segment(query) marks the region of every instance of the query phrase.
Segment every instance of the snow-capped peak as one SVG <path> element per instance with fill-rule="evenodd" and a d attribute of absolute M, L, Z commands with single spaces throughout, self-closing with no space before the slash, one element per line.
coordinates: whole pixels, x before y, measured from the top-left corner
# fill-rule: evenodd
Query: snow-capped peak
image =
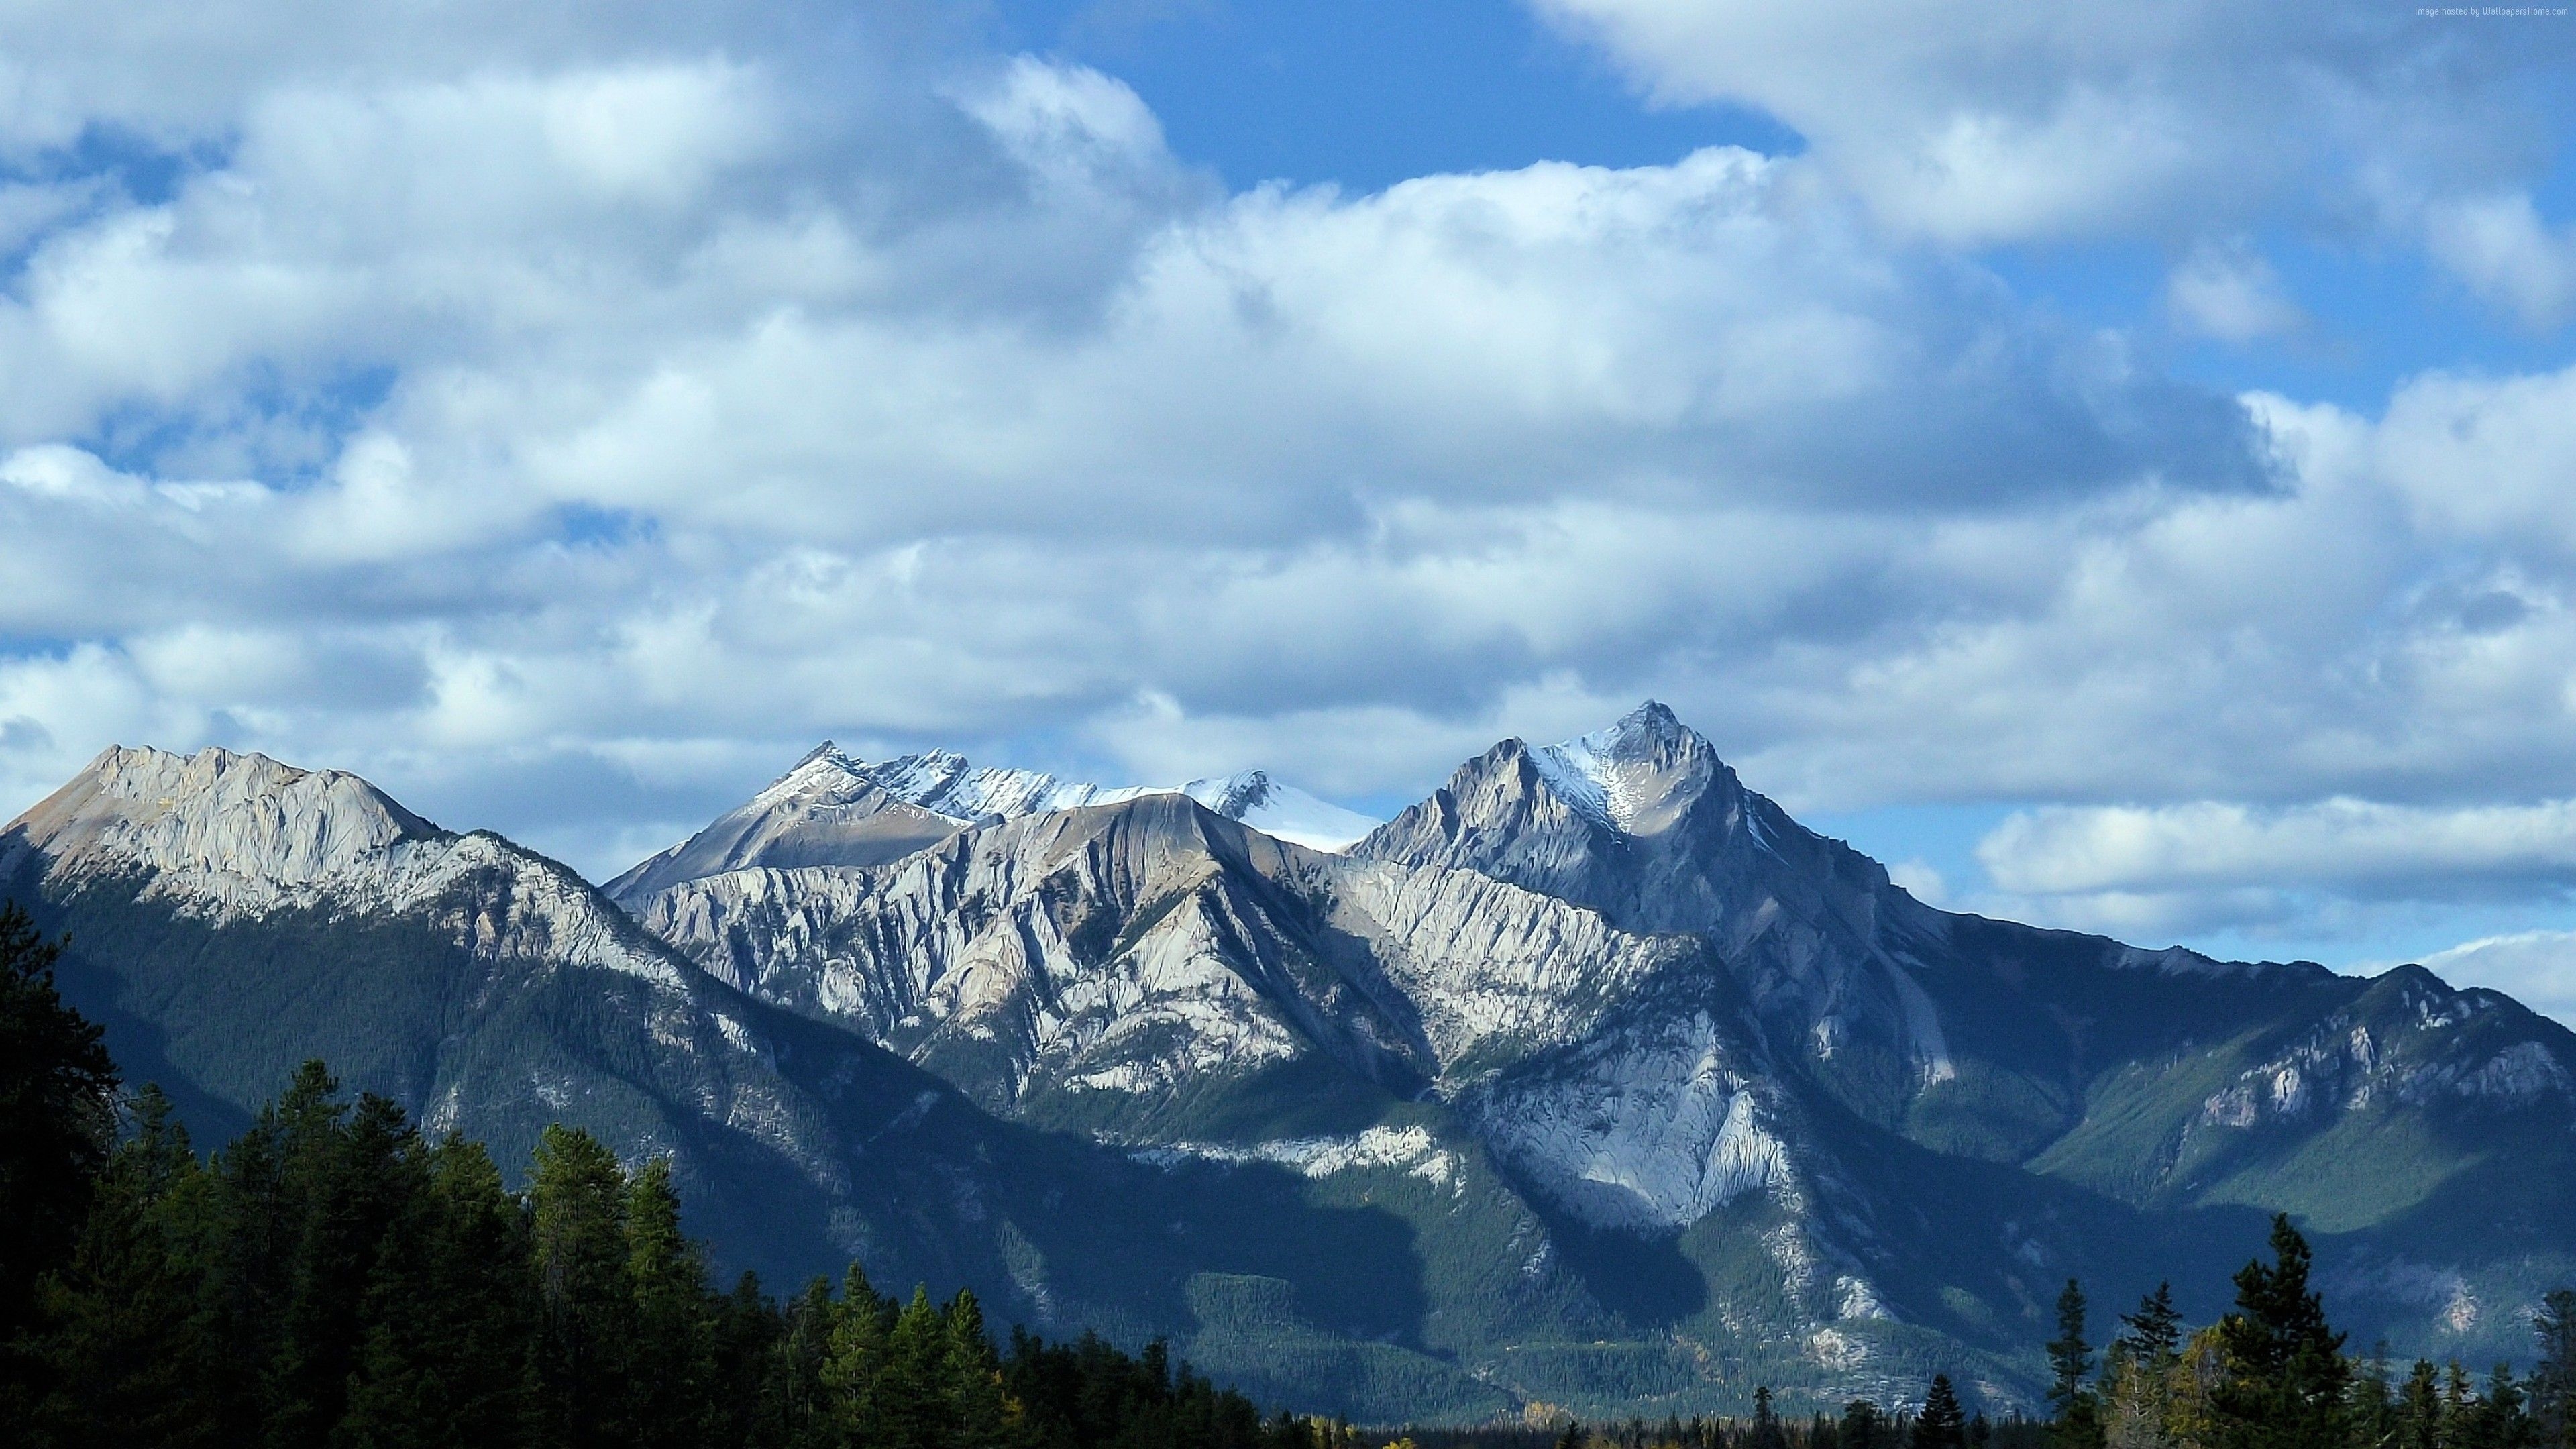
<path fill-rule="evenodd" d="M 860 762 L 827 739 L 754 797 L 752 806 L 768 806 L 792 800 L 817 800 L 827 797 L 848 796 L 873 786 Z"/>
<path fill-rule="evenodd" d="M 1719 768 L 1714 752 L 1664 704 L 1650 699 L 1608 727 L 1555 744 L 1529 747 L 1529 758 L 1550 789 L 1574 809 L 1603 824 L 1632 833 L 1648 833 L 1661 828 L 1671 810 L 1697 796 Z"/>
<path fill-rule="evenodd" d="M 901 799 L 963 822 L 994 816 L 1010 818 L 1114 801 L 1149 792 L 1139 789 L 1115 790 L 1034 771 L 976 766 L 964 757 L 948 750 L 935 750 L 857 767 L 880 788 Z"/>
<path fill-rule="evenodd" d="M 1262 770 L 1190 780 L 1178 785 L 1104 786 L 1029 770 L 978 766 L 953 751 L 935 750 L 871 764 L 858 761 L 825 743 L 770 789 L 783 797 L 836 787 L 838 777 L 863 781 L 896 798 L 963 823 L 997 817 L 1008 819 L 1060 810 L 1117 803 L 1155 794 L 1184 793 L 1217 813 L 1279 838 L 1316 849 L 1338 850 L 1363 836 L 1379 822 L 1276 781 Z"/>
<path fill-rule="evenodd" d="M 1256 769 L 1227 776 L 1187 781 L 1179 789 L 1215 813 L 1243 823 L 1276 838 L 1320 850 L 1338 851 L 1363 837 L 1381 822 L 1273 780 L 1265 771 Z"/>

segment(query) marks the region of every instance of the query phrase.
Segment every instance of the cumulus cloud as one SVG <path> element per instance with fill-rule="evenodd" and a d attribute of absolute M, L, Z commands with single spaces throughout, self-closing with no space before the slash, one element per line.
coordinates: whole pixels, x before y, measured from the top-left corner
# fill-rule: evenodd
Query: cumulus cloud
<path fill-rule="evenodd" d="M 2576 1026 L 2576 932 L 2532 931 L 2475 939 L 2433 954 L 2421 962 L 2456 987 L 2485 987 L 2505 992 L 2533 1009 Z"/>
<path fill-rule="evenodd" d="M 2268 810 L 2211 801 L 2151 807 L 2053 807 L 2013 814 L 1982 841 L 1977 853 L 1996 885 L 2008 891 L 2056 894 L 2105 890 L 2224 886 L 2250 880 L 2358 891 L 2437 891 L 2498 881 L 2576 880 L 2576 802 L 2458 808 L 2410 807 L 2338 797 L 2318 804 Z"/>
<path fill-rule="evenodd" d="M 2544 223 L 2528 193 L 2517 192 L 2448 200 L 2431 208 L 2426 222 L 2432 252 L 2481 297 L 2516 315 L 2529 327 L 2544 328 L 2565 320 L 2576 303 L 2576 227 L 2551 227 Z"/>
<path fill-rule="evenodd" d="M 2549 20 L 2443 19 L 2317 3 L 2247 6 L 2180 0 L 2078 10 L 2026 0 L 1777 6 L 1718 0 L 1536 0 L 1533 8 L 1599 44 L 1653 96 L 1670 103 L 1723 101 L 1759 107 L 1798 130 L 1818 160 L 1896 224 L 1964 243 L 2114 235 L 2221 236 L 2265 216 L 2340 229 L 2367 215 L 2412 233 L 2425 207 L 2533 175 L 2547 160 L 2534 82 L 2572 53 L 2565 25 Z"/>
<path fill-rule="evenodd" d="M 2283 295 L 2278 277 L 2266 259 L 2241 244 L 2203 243 L 2176 268 L 2167 282 L 2168 308 L 2182 327 L 2226 342 L 2243 343 L 2296 330 L 2304 320 L 2300 310 Z"/>
<path fill-rule="evenodd" d="M 1558 164 L 1417 179 L 1368 195 L 1277 185 L 1232 195 L 1170 151 L 1150 108 L 1115 78 L 1058 60 L 980 55 L 932 22 L 862 32 L 793 5 L 731 22 L 704 7 L 643 7 L 611 32 L 574 7 L 473 9 L 477 39 L 273 5 L 221 35 L 184 8 L 113 28 L 82 7 L 30 6 L 0 18 L 0 53 L 63 58 L 16 81 L 0 137 L 40 180 L 0 201 L 0 637 L 0 785 L 24 805 L 109 740 L 233 744 L 370 771 L 449 824 L 499 824 L 601 872 L 710 813 L 826 733 L 865 753 L 937 742 L 1158 780 L 1259 764 L 1350 796 L 1423 788 L 1497 736 L 1575 734 L 1652 693 L 1675 701 L 1764 787 L 1802 807 L 1948 799 L 2247 801 L 2233 880 L 2134 873 L 2022 885 L 2133 919 L 2277 912 L 2282 803 L 2359 793 L 2401 811 L 2576 788 L 2567 688 L 2576 374 L 2422 377 L 2372 412 L 2214 394 L 2142 364 L 2124 338 L 2037 314 L 1933 238 L 2069 226 L 2060 155 L 2106 144 L 2104 207 L 2193 179 L 2240 114 L 2119 121 L 2140 40 L 2076 19 L 2067 39 L 1999 31 L 1992 116 L 1965 115 L 1933 89 L 1893 99 L 1952 168 L 1877 183 L 1855 131 L 1815 130 L 1816 161 L 1717 148 L 1630 170 Z M 2223 238 L 2176 273 L 2173 305 L 2193 326 L 2251 339 L 2286 325 L 2275 279 Z M 171 173 L 151 189 L 71 144 L 144 149 Z M 2083 84 L 2013 67 L 2069 46 L 2100 57 Z M 1905 877 L 1926 894 L 1969 892 L 1925 865 Z M 1859 74 L 1919 58 L 1893 40 Z M 2320 867 L 2313 890 L 2366 888 Z"/>

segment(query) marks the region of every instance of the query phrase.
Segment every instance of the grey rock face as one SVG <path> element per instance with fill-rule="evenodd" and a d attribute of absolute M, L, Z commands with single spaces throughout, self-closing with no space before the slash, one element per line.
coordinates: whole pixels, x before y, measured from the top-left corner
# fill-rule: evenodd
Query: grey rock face
<path fill-rule="evenodd" d="M 73 934 L 63 980 L 80 1005 L 110 1021 L 112 1044 L 137 1080 L 160 1079 L 211 1110 L 245 1111 L 279 1088 L 301 1059 L 323 1057 L 350 1086 L 403 1101 L 430 1131 L 460 1130 L 490 1143 L 505 1166 L 524 1163 L 542 1127 L 558 1120 L 590 1129 L 629 1163 L 669 1155 L 700 1222 L 733 1239 L 739 1260 L 801 1272 L 872 1249 L 892 1268 L 936 1262 L 956 1246 L 887 1218 L 882 1192 L 896 1183 L 853 1174 L 851 1143 L 875 1140 L 878 1170 L 970 1187 L 984 1180 L 983 1144 L 951 1118 L 970 1109 L 858 1038 L 802 1022 L 709 979 L 568 869 L 489 833 L 453 834 L 426 822 L 357 777 L 208 749 L 187 757 L 148 749 L 114 749 L 0 833 L 0 886 Z"/>
<path fill-rule="evenodd" d="M 1005 1112 L 1203 1152 L 1210 1107 L 1264 1074 L 1318 1062 L 1384 1090 L 1436 1100 L 1536 1205 L 1594 1228 L 1654 1236 L 1760 1201 L 1772 1215 L 1759 1245 L 1803 1336 L 1935 1312 L 1902 1288 L 1921 1215 L 1886 1195 L 1887 1133 L 1930 1163 L 1994 1164 L 2033 1186 L 2062 1179 L 2159 1212 L 2215 1201 L 2311 1202 L 2318 1156 L 2370 1106 L 2435 1092 L 2567 1113 L 2567 1034 L 2527 1014 L 2489 1041 L 2444 1012 L 2417 1013 L 2409 1086 L 2340 1066 L 2364 984 L 2307 965 L 2245 965 L 1950 914 L 1918 903 L 1864 855 L 1798 825 L 1661 705 L 1649 703 L 1603 731 L 1553 746 L 1504 741 L 1339 856 L 1298 850 L 1166 796 L 990 823 L 890 866 L 714 875 L 657 893 L 638 907 L 652 930 L 744 990 L 859 1029 Z M 2025 1265 L 2050 1252 L 2008 1224 L 1979 1228 Z M 1227 1153 L 1287 1152 L 1255 1128 L 1225 1140 Z M 1816 1362 L 1869 1359 L 1847 1335 L 1822 1341 Z"/>
<path fill-rule="evenodd" d="M 96 897 L 258 941 L 263 963 L 330 959 L 275 935 L 293 922 L 398 923 L 446 972 L 386 1034 L 423 1042 L 408 1098 L 486 1134 L 589 1109 L 639 1152 L 675 1142 L 717 1192 L 748 1150 L 788 1169 L 798 1205 L 741 1210 L 819 1224 L 880 1257 L 897 1221 L 932 1255 L 1079 1176 L 1107 1236 L 1037 1252 L 1032 1218 L 988 1244 L 1021 1302 L 1074 1313 L 1076 1269 L 1159 1244 L 1211 1351 L 1254 1369 L 1323 1331 L 1281 1317 L 1304 1290 L 1372 1345 L 1392 1333 L 1457 1392 L 1579 1401 L 1600 1353 L 1673 1405 L 1724 1401 L 1723 1363 L 1828 1395 L 1912 1393 L 1928 1365 L 1973 1362 L 1998 1385 L 2030 1381 L 2049 1295 L 2070 1274 L 2110 1302 L 2166 1276 L 2216 1285 L 2259 1244 L 2265 1210 L 2302 1214 L 2360 1326 L 2434 1353 L 2504 1349 L 2512 1308 L 2576 1267 L 2576 1038 L 2495 993 L 2454 991 L 2418 968 L 2358 981 L 2310 965 L 2233 963 L 1938 911 L 1912 899 L 1864 855 L 1800 827 L 1659 705 L 1593 735 L 1545 747 L 1506 740 L 1345 852 L 1310 849 L 1255 827 L 1280 798 L 1267 778 L 1110 792 L 929 755 L 872 767 L 822 749 L 760 796 L 616 883 L 632 920 L 557 867 L 492 836 L 442 833 L 355 779 L 238 757 L 115 752 L 0 837 L 0 878 L 34 879 L 67 912 Z M 1280 1178 L 1295 1186 L 1220 1230 L 1209 1203 Z M 917 1212 L 867 1194 L 910 1151 Z M 1067 1152 L 1013 1185 L 1017 1131 Z M 1351 1257 L 1355 1224 L 1389 1228 L 1386 1257 Z M 304 994 L 378 990 L 376 970 Z M 1265 1246 L 1289 1231 L 1314 1234 L 1302 1257 Z"/>

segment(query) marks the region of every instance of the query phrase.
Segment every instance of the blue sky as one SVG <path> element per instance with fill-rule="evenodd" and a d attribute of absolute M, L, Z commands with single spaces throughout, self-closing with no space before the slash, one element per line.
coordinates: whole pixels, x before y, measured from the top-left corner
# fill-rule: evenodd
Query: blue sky
<path fill-rule="evenodd" d="M 1391 811 L 1502 734 L 1559 739 L 1664 697 L 1762 788 L 1952 905 L 2234 954 L 2307 956 L 2355 969 L 2414 956 L 2576 1014 L 2576 94 L 2571 21 L 2323 6 L 1748 5 L 1716 0 L 1548 0 L 1475 6 L 1163 3 L 716 7 L 459 4 L 369 24 L 306 0 L 256 0 L 219 25 L 161 0 L 121 22 L 33 0 L 0 24 L 0 804 L 31 803 L 108 742 L 230 746 L 361 770 L 444 823 L 499 827 L 603 876 L 743 796 L 825 734 L 867 754 L 942 744 L 1010 763 L 1153 781 L 1262 765 L 1354 806 Z"/>

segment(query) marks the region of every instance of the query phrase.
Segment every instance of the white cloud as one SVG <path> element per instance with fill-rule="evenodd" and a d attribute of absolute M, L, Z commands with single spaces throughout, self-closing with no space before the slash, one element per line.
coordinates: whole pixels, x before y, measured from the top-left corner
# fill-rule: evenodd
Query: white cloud
<path fill-rule="evenodd" d="M 1897 224 L 1961 242 L 2138 233 L 2222 236 L 2268 214 L 2334 226 L 2348 209 L 2372 210 L 2392 194 L 2439 197 L 2537 171 L 2548 159 L 2531 119 L 2528 80 L 2567 58 L 2565 26 L 2552 20 L 2438 22 L 2329 4 L 2234 5 L 2188 0 L 2077 8 L 2020 0 L 1765 5 L 1744 0 L 1532 0 L 1537 11 L 1598 42 L 1653 95 L 1671 103 L 1730 101 L 1771 113 L 1804 135 L 1818 161 Z"/>
<path fill-rule="evenodd" d="M 2515 192 L 2450 200 L 2431 207 L 2426 225 L 2433 254 L 2484 299 L 2517 315 L 2528 326 L 2541 329 L 2564 321 L 2576 304 L 2576 227 L 2549 227 L 2542 221 L 2528 193 Z"/>
<path fill-rule="evenodd" d="M 1952 799 L 2269 800 L 2495 801 L 2574 795 L 2575 375 L 2421 377 L 2374 416 L 2176 384 L 2107 335 L 2033 315 L 1986 272 L 1882 226 L 1817 164 L 1714 148 L 1663 166 L 1428 176 L 1368 196 L 1275 186 L 1233 196 L 1168 152 L 1153 114 L 1115 78 L 1061 63 L 843 35 L 795 7 L 726 23 L 705 7 L 645 8 L 612 34 L 572 7 L 477 10 L 483 41 L 264 7 L 231 34 L 176 6 L 111 34 L 88 8 L 31 6 L 0 19 L 0 51 L 63 58 L 15 91 L 6 144 L 32 155 L 89 125 L 122 127 L 180 158 L 166 195 L 131 197 L 104 171 L 0 210 L 23 237 L 0 313 L 0 779 L 26 803 L 108 740 L 222 741 L 373 771 L 454 823 L 507 825 L 601 869 L 829 733 L 873 749 L 939 740 L 1159 780 L 1260 763 L 1344 794 L 1420 788 L 1502 733 L 1561 738 L 1657 693 L 1796 806 Z M 2140 75 L 2159 13 L 2066 20 L 2060 36 L 2005 10 L 1985 62 L 1902 11 L 1855 61 L 1922 152 L 1876 151 L 1857 121 L 1815 130 L 1817 153 L 1933 235 L 2017 234 L 2110 221 L 2204 175 L 2245 116 L 2198 113 L 2199 82 Z M 2230 876 L 2069 878 L 2047 888 L 2108 920 L 2241 919 L 2287 910 L 2263 810 Z M 2177 315 L 2219 335 L 2268 335 L 2288 306 L 2231 221 L 2174 278 Z M 1777 17 L 1782 112 L 1815 85 L 1817 36 Z M 2199 55 L 2238 22 L 2199 17 L 2177 31 Z M 2302 891 L 2364 890 L 2320 865 Z M 1982 110 L 1942 89 L 1985 75 Z"/>
<path fill-rule="evenodd" d="M 2229 887 L 2251 882 L 2283 887 L 2327 887 L 2358 894 L 2454 891 L 2498 881 L 2553 880 L 2576 882 L 2576 801 L 2484 807 L 2414 807 L 2338 798 L 2313 804 L 2264 810 L 2219 801 L 2144 807 L 2051 807 L 2015 813 L 1980 842 L 1977 855 L 1998 888 L 2015 893 L 2066 894 Z"/>
<path fill-rule="evenodd" d="M 2576 932 L 2530 931 L 2472 940 L 2430 955 L 2421 962 L 2455 987 L 2487 987 L 2507 993 L 2528 1007 L 2576 1027 Z"/>
<path fill-rule="evenodd" d="M 2200 246 L 2175 269 L 2168 282 L 2167 303 L 2177 321 L 2190 330 L 2228 342 L 2241 343 L 2297 330 L 2305 318 L 2282 293 L 2277 275 L 2262 256 L 2244 247 L 2210 243 Z"/>

